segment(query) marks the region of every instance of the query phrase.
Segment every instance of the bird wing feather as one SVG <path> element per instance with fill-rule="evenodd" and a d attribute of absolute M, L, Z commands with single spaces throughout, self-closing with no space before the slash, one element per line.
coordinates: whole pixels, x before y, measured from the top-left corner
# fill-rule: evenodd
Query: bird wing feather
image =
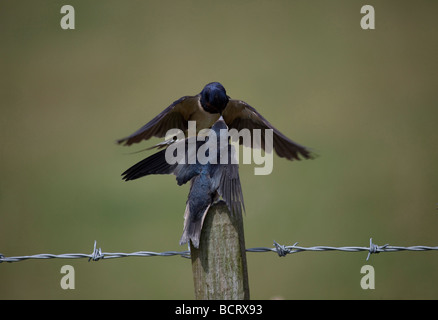
<path fill-rule="evenodd" d="M 251 106 L 244 101 L 231 99 L 228 103 L 223 113 L 223 117 L 229 128 L 229 129 L 233 128 L 239 131 L 243 129 L 249 129 L 252 135 L 254 129 L 261 129 L 261 146 L 254 146 L 254 139 L 251 139 L 252 143 L 248 147 L 261 147 L 265 150 L 265 129 L 273 129 L 273 147 L 274 149 L 280 157 L 284 157 L 290 160 L 301 160 L 300 156 L 309 159 L 314 157 L 314 154 L 307 148 L 289 139 L 271 124 L 259 113 Z M 244 141 L 240 138 L 240 144 Z"/>
<path fill-rule="evenodd" d="M 147 140 L 153 137 L 163 138 L 169 129 L 179 129 L 185 132 L 188 128 L 188 121 L 191 115 L 199 109 L 199 102 L 200 96 L 199 94 L 195 96 L 185 96 L 175 101 L 149 122 L 132 134 L 124 138 L 117 140 L 117 143 L 129 146 L 134 143 L 137 143 L 143 140 Z"/>

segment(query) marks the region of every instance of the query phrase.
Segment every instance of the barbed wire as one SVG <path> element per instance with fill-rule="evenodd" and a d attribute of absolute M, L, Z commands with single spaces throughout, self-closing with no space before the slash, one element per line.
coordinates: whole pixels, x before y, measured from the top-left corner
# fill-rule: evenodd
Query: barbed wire
<path fill-rule="evenodd" d="M 397 246 L 391 246 L 387 244 L 380 246 L 373 243 L 371 238 L 369 247 L 361 247 L 357 246 L 341 247 L 324 246 L 304 247 L 300 246 L 296 243 L 290 246 L 281 245 L 274 241 L 274 247 L 270 248 L 266 247 L 259 247 L 246 249 L 246 252 L 275 252 L 281 257 L 291 254 L 307 251 L 315 252 L 330 251 L 353 252 L 360 252 L 364 251 L 368 252 L 366 260 L 368 261 L 371 254 L 375 254 L 383 252 L 418 251 L 425 251 L 438 250 L 438 246 L 434 247 L 426 246 L 411 246 L 407 247 Z M 95 241 L 93 252 L 90 254 L 75 253 L 54 255 L 56 254 L 40 254 L 24 256 L 6 257 L 0 253 L 0 263 L 5 262 L 17 262 L 32 259 L 52 259 L 56 258 L 61 259 L 73 259 L 88 258 L 88 261 L 96 261 L 104 259 L 109 259 L 131 257 L 173 256 L 178 255 L 184 258 L 190 258 L 190 251 L 168 251 L 159 253 L 147 251 L 141 251 L 130 253 L 118 253 L 102 252 L 101 248 L 97 248 L 97 241 Z"/>
<path fill-rule="evenodd" d="M 333 251 L 352 252 L 356 252 L 367 251 L 368 253 L 366 260 L 368 261 L 371 254 L 376 254 L 382 252 L 412 251 L 423 251 L 438 250 L 438 246 L 436 247 L 424 246 L 411 246 L 407 247 L 397 246 L 391 246 L 388 244 L 382 245 L 384 246 L 379 246 L 373 243 L 371 238 L 369 247 L 360 247 L 356 246 L 344 247 L 319 246 L 309 247 L 305 247 L 297 246 L 298 242 L 291 246 L 287 246 L 281 245 L 274 241 L 275 248 L 257 248 L 247 249 L 247 251 L 254 252 L 259 252 L 272 251 L 277 253 L 280 257 L 295 253 L 306 251 L 320 252 L 321 251 Z"/>
<path fill-rule="evenodd" d="M 108 259 L 130 257 L 140 257 L 163 256 L 170 256 L 179 255 L 183 257 L 190 258 L 190 251 L 184 251 L 180 252 L 176 251 L 170 251 L 158 253 L 157 252 L 141 251 L 130 253 L 118 253 L 102 252 L 101 248 L 97 248 L 97 241 L 94 241 L 94 248 L 92 254 L 75 253 L 54 255 L 56 254 L 39 254 L 26 256 L 6 257 L 0 253 L 0 262 L 16 262 L 31 259 L 51 259 L 55 258 L 64 259 L 71 259 L 88 258 L 88 261 L 97 261 L 103 259 Z"/>

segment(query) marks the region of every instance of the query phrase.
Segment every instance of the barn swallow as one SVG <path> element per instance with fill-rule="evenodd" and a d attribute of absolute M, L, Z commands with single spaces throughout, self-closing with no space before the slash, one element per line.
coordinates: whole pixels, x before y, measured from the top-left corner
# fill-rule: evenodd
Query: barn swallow
<path fill-rule="evenodd" d="M 204 141 L 199 141 L 195 136 L 176 141 L 175 144 L 185 144 L 184 157 L 178 162 L 171 164 L 166 159 L 167 148 L 160 151 L 146 158 L 125 171 L 122 175 L 125 181 L 135 180 L 141 177 L 153 174 L 175 174 L 178 185 L 183 185 L 190 181 L 191 185 L 184 215 L 184 229 L 180 242 L 180 246 L 190 241 L 198 249 L 203 222 L 210 207 L 220 196 L 224 200 L 232 214 L 240 214 L 244 208 L 243 196 L 240 181 L 237 162 L 235 158 L 234 147 L 228 140 L 228 127 L 221 116 L 213 125 L 208 136 L 206 136 Z M 207 161 L 200 162 L 199 151 L 210 139 L 217 139 L 215 153 L 211 149 L 206 149 Z M 191 164 L 187 161 L 191 156 L 197 160 Z M 189 143 L 195 143 L 196 148 L 188 148 Z"/>
<path fill-rule="evenodd" d="M 155 137 L 164 138 L 168 129 L 179 129 L 185 132 L 188 130 L 188 121 L 196 121 L 196 127 L 197 131 L 209 128 L 222 116 L 229 129 L 233 128 L 239 131 L 246 128 L 252 133 L 254 129 L 261 129 L 262 133 L 267 129 L 273 129 L 273 148 L 279 156 L 291 160 L 311 159 L 315 156 L 309 149 L 293 141 L 288 138 L 273 126 L 260 114 L 252 107 L 245 102 L 240 100 L 231 99 L 227 94 L 225 89 L 219 82 L 213 82 L 206 85 L 200 93 L 194 96 L 185 96 L 175 101 L 149 122 L 129 136 L 116 141 L 120 144 L 128 145 Z M 261 147 L 265 150 L 265 139 L 263 134 L 261 140 Z"/>

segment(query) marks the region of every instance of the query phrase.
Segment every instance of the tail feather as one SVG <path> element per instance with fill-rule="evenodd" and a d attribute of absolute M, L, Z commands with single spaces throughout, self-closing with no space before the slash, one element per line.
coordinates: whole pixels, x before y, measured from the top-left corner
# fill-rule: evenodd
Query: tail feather
<path fill-rule="evenodd" d="M 180 240 L 180 245 L 186 244 L 190 241 L 195 248 L 199 248 L 200 237 L 204 220 L 209 209 L 210 205 L 204 210 L 201 218 L 197 218 L 192 214 L 190 213 L 189 202 L 187 202 L 186 208 L 184 216 L 185 219 L 184 224 L 184 230 L 182 236 Z"/>

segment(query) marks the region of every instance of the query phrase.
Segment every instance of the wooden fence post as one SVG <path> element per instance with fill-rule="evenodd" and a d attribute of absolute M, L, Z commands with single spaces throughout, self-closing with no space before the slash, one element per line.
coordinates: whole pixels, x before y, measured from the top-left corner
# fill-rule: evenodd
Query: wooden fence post
<path fill-rule="evenodd" d="M 191 255 L 193 276 L 194 280 L 195 296 L 197 300 L 249 300 L 249 287 L 242 215 L 231 215 L 225 203 L 221 201 L 211 206 L 205 219 L 201 234 L 199 249 L 194 248 L 191 244 Z"/>

